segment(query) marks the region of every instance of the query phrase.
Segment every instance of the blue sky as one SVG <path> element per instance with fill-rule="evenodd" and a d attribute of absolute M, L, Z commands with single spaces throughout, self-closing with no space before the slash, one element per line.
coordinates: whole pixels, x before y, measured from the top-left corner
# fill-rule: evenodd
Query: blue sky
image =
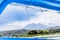
<path fill-rule="evenodd" d="M 59 25 L 60 27 L 60 14 L 58 12 L 60 11 L 50 10 L 52 9 L 47 9 L 42 7 L 32 6 L 20 4 L 16 4 L 15 6 L 15 3 L 11 3 L 13 4 L 9 4 L 5 9 L 0 16 L 0 31 L 4 30 L 8 30 L 19 29 L 23 28 L 27 25 L 33 23 L 37 23 L 35 24 L 40 23 L 48 26 Z"/>
<path fill-rule="evenodd" d="M 44 8 L 40 7 L 31 6 L 27 7 L 29 5 L 18 4 L 20 5 L 13 5 L 14 3 L 13 4 L 9 4 L 0 16 L 0 28 L 1 30 L 0 31 L 7 30 L 19 29 L 23 28 L 27 25 L 33 23 L 37 23 L 35 24 L 39 23 L 43 24 L 48 26 L 48 25 L 52 26 L 53 25 L 60 25 L 60 13 L 59 15 L 58 11 L 56 11 Z"/>

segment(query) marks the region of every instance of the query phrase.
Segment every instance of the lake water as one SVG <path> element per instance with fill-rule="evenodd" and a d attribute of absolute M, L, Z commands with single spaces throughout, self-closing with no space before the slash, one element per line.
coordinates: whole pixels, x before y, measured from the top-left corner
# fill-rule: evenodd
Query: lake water
<path fill-rule="evenodd" d="M 59 38 L 55 39 L 53 38 L 49 39 L 51 38 L 6 38 L 2 37 L 1 39 L 0 37 L 0 40 L 60 40 Z"/>

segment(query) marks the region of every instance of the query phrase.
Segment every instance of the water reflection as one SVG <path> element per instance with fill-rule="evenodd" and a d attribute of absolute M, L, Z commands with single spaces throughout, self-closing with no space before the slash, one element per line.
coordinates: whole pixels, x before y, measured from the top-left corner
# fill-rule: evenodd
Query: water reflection
<path fill-rule="evenodd" d="M 0 40 L 60 40 L 60 39 L 53 39 L 41 38 L 0 38 Z"/>

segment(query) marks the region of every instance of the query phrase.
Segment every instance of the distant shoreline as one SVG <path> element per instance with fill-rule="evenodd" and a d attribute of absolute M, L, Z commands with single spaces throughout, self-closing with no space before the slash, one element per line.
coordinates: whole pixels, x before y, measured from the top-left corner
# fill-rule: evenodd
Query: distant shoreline
<path fill-rule="evenodd" d="M 8 37 L 11 38 L 60 38 L 60 34 L 58 33 L 54 34 L 48 35 L 42 35 L 44 36 L 40 35 L 38 36 L 26 37 Z"/>

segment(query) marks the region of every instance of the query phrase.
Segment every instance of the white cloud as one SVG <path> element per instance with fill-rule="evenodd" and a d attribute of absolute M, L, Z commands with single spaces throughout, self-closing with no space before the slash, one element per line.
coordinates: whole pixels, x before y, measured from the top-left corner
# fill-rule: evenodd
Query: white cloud
<path fill-rule="evenodd" d="M 8 23 L 6 24 L 1 26 L 0 29 L 0 31 L 12 30 L 15 30 L 24 28 L 25 25 L 27 25 L 23 22 L 19 22 L 15 21 L 16 22 Z"/>
<path fill-rule="evenodd" d="M 49 23 L 53 23 L 53 24 L 60 25 L 60 14 L 59 13 L 57 13 L 57 11 L 54 11 L 54 10 L 49 10 L 49 9 L 41 8 L 41 7 L 30 6 L 27 8 L 27 15 L 28 15 L 27 17 L 31 14 L 37 15 L 34 17 L 30 19 L 25 21 L 18 21 L 17 19 L 16 21 L 12 21 L 11 19 L 10 21 L 12 21 L 12 22 L 5 23 L 5 24 L 0 26 L 0 31 L 4 31 L 5 30 L 21 29 L 24 28 L 27 25 L 32 23 L 41 23 L 45 25 L 48 25 Z M 10 4 L 9 9 L 11 9 L 11 10 L 8 10 L 11 14 L 10 16 L 8 16 L 9 13 L 7 12 L 7 10 L 4 11 L 1 16 L 3 17 L 4 16 L 5 17 L 6 16 L 8 20 L 6 20 L 4 19 L 5 21 L 8 21 L 9 20 L 8 18 L 12 15 L 11 11 L 13 11 L 14 10 L 15 11 L 16 10 L 16 11 L 19 10 L 20 12 L 26 12 L 26 10 L 25 9 L 26 7 L 23 7 L 23 6 L 18 6 L 18 7 L 17 6 L 13 7 L 14 5 L 11 6 Z M 11 16 L 14 17 L 14 16 Z M 14 10 L 14 9 L 16 9 Z M 46 10 L 47 10 L 47 11 Z M 7 13 L 6 12 L 7 12 Z M 15 15 L 15 14 L 14 14 Z M 28 15 L 29 14 L 29 15 Z M 2 21 L 2 20 L 1 21 Z"/>

